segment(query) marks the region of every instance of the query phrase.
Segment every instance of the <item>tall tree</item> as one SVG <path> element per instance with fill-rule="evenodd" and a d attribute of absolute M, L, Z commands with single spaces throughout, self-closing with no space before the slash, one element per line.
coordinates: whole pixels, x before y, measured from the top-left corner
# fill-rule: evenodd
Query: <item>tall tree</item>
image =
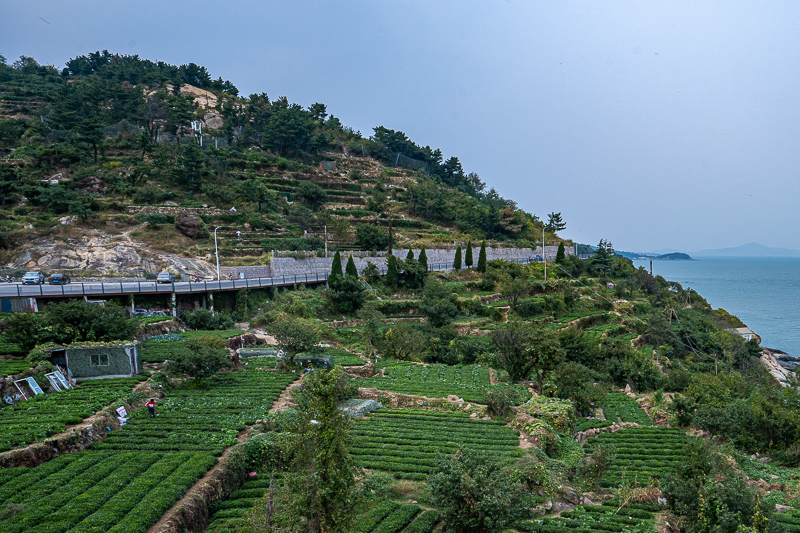
<path fill-rule="evenodd" d="M 345 277 L 358 278 L 358 272 L 352 255 L 349 256 L 345 271 Z"/>
<path fill-rule="evenodd" d="M 397 259 L 394 255 L 390 255 L 387 262 L 387 272 L 385 280 L 386 285 L 392 289 L 396 288 L 399 282 L 398 268 L 397 263 Z"/>
<path fill-rule="evenodd" d="M 341 256 L 339 251 L 336 251 L 332 262 L 332 266 L 330 276 L 330 278 L 336 278 L 334 277 L 342 278 L 344 274 L 343 273 L 341 261 Z"/>
<path fill-rule="evenodd" d="M 615 253 L 612 243 L 605 239 L 601 239 L 592 258 L 591 262 L 593 270 L 602 275 L 606 274 L 611 270 L 612 260 Z"/>
<path fill-rule="evenodd" d="M 566 256 L 564 243 L 565 242 L 561 241 L 558 248 L 555 261 L 557 262 L 555 263 L 562 263 L 565 259 Z"/>
<path fill-rule="evenodd" d="M 464 264 L 465 264 L 467 268 L 471 268 L 472 267 L 474 263 L 473 256 L 473 252 L 472 248 L 471 241 L 468 241 L 466 249 L 465 258 Z"/>
<path fill-rule="evenodd" d="M 480 272 L 485 273 L 486 271 L 487 258 L 486 257 L 486 244 L 485 240 L 481 242 L 481 247 L 479 253 L 479 257 L 477 266 L 477 270 Z"/>
<path fill-rule="evenodd" d="M 548 232 L 553 233 L 566 229 L 566 224 L 562 218 L 561 212 L 551 212 L 548 216 L 548 222 L 545 226 L 545 230 Z"/>
<path fill-rule="evenodd" d="M 422 269 L 427 273 L 428 271 L 428 264 L 426 251 L 424 247 L 423 247 L 420 252 L 418 257 L 418 261 Z"/>
<path fill-rule="evenodd" d="M 459 245 L 456 250 L 453 265 L 454 270 L 459 271 L 462 267 L 462 250 L 460 245 Z"/>
<path fill-rule="evenodd" d="M 345 533 L 351 530 L 354 508 L 359 501 L 357 476 L 361 472 L 347 450 L 352 443 L 349 431 L 352 422 L 339 411 L 339 405 L 353 394 L 352 386 L 348 385 L 346 375 L 340 366 L 330 370 L 315 370 L 307 375 L 303 382 L 302 390 L 293 396 L 298 409 L 298 448 L 292 470 L 294 474 L 287 475 L 293 510 L 306 521 L 302 530 L 314 533 Z"/>
<path fill-rule="evenodd" d="M 537 378 L 539 393 L 547 373 L 555 368 L 565 358 L 565 353 L 558 340 L 556 333 L 539 326 L 527 323 L 517 319 L 513 319 L 492 332 L 492 337 L 498 348 L 497 356 L 499 362 L 508 373 L 513 381 L 525 379 Z"/>
<path fill-rule="evenodd" d="M 271 333 L 273 334 L 279 345 L 288 355 L 290 364 L 294 362 L 294 357 L 300 353 L 313 350 L 317 343 L 320 342 L 320 335 L 318 330 L 316 324 L 308 320 L 294 317 L 285 317 L 278 320 L 270 326 Z"/>

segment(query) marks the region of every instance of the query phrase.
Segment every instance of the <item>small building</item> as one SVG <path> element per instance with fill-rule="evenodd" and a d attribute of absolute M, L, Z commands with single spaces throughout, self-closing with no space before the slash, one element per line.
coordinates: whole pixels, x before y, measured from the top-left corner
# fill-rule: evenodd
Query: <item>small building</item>
<path fill-rule="evenodd" d="M 138 343 L 128 343 L 101 345 L 83 345 L 77 344 L 55 349 L 51 353 L 50 362 L 66 369 L 69 377 L 77 379 L 130 377 L 141 372 L 141 361 Z"/>
<path fill-rule="evenodd" d="M 758 337 L 753 331 L 746 327 L 742 327 L 740 328 L 732 328 L 725 330 L 731 333 L 741 336 L 745 341 L 749 341 L 753 339 Z"/>

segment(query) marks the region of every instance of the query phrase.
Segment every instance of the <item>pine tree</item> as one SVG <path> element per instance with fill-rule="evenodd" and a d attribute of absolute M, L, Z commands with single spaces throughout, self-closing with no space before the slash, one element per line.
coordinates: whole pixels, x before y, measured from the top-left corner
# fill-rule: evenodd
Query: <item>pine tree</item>
<path fill-rule="evenodd" d="M 565 248 L 564 243 L 563 241 L 559 243 L 558 251 L 557 249 L 556 260 L 555 258 L 556 263 L 562 263 L 565 259 L 566 254 L 565 253 Z"/>
<path fill-rule="evenodd" d="M 343 273 L 341 261 L 341 257 L 339 251 L 336 251 L 333 259 L 332 264 L 331 272 L 329 277 L 332 278 L 337 278 L 335 277 L 341 278 L 343 277 Z"/>
<path fill-rule="evenodd" d="M 405 260 L 407 261 L 416 259 L 415 258 L 412 249 L 409 249 L 408 253 Z"/>
<path fill-rule="evenodd" d="M 477 267 L 478 272 L 486 273 L 486 250 L 485 241 L 482 241 L 479 256 Z"/>
<path fill-rule="evenodd" d="M 396 288 L 398 284 L 399 280 L 398 272 L 397 267 L 397 260 L 394 255 L 390 255 L 388 259 L 387 268 L 387 273 L 385 279 L 386 285 L 392 288 Z"/>
<path fill-rule="evenodd" d="M 462 265 L 462 250 L 460 245 L 459 245 L 456 250 L 453 265 L 453 267 L 455 271 L 459 271 L 461 269 Z"/>
<path fill-rule="evenodd" d="M 473 252 L 472 248 L 471 241 L 468 241 L 468 242 L 465 255 L 465 262 L 464 262 L 467 268 L 471 268 L 474 264 L 473 259 Z"/>
<path fill-rule="evenodd" d="M 347 277 L 358 278 L 358 272 L 354 262 L 353 256 L 349 256 L 345 271 L 345 276 Z"/>
<path fill-rule="evenodd" d="M 418 257 L 418 261 L 424 272 L 427 273 L 428 271 L 428 264 L 426 252 L 425 248 L 422 248 L 420 252 Z"/>

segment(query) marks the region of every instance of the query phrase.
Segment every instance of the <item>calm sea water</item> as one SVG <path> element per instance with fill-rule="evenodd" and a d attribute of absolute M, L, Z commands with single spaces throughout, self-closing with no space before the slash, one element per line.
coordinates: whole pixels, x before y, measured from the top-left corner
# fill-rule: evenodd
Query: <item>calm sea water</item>
<path fill-rule="evenodd" d="M 743 258 L 711 257 L 690 261 L 653 261 L 653 275 L 661 275 L 668 280 L 679 282 L 684 288 L 689 287 L 704 297 L 713 308 L 723 308 L 738 317 L 762 338 L 762 346 L 779 349 L 796 356 L 800 356 L 800 258 Z M 649 261 L 633 261 L 636 267 L 642 266 L 649 270 Z"/>

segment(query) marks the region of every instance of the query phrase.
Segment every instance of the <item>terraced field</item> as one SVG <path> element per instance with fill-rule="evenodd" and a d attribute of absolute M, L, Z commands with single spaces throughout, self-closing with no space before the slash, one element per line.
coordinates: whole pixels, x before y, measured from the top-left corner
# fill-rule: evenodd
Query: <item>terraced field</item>
<path fill-rule="evenodd" d="M 614 458 L 609 469 L 600 484 L 605 487 L 614 487 L 626 483 L 638 482 L 646 485 L 651 479 L 658 479 L 674 470 L 676 466 L 684 457 L 684 447 L 689 437 L 681 429 L 656 427 L 634 427 L 620 430 L 614 433 L 603 433 L 589 440 L 584 447 L 586 453 L 591 454 L 598 445 L 605 445 L 614 449 Z"/>
<path fill-rule="evenodd" d="M 360 378 L 353 382 L 361 388 L 372 388 L 399 393 L 439 398 L 456 395 L 468 402 L 483 403 L 486 390 L 495 387 L 509 387 L 509 385 L 490 385 L 489 368 L 476 365 L 461 365 L 451 366 L 438 364 L 426 365 L 388 360 L 382 360 L 378 365 L 385 370 L 385 377 Z M 531 396 L 524 387 L 513 386 L 519 393 L 518 405 Z"/>
<path fill-rule="evenodd" d="M 632 422 L 637 423 L 642 426 L 651 426 L 654 424 L 647 414 L 635 400 L 623 393 L 613 392 L 607 394 L 601 405 L 606 420 L 613 422 Z"/>
<path fill-rule="evenodd" d="M 104 441 L 95 445 L 94 449 L 115 450 L 147 449 L 151 451 L 201 451 L 218 455 L 228 446 L 234 444 L 237 434 L 250 424 L 266 416 L 273 403 L 287 386 L 297 378 L 297 374 L 254 370 L 218 374 L 209 380 L 208 386 L 200 388 L 182 387 L 172 392 L 156 409 L 157 417 L 151 420 L 144 410 L 136 412 L 122 431 L 113 433 Z"/>
<path fill-rule="evenodd" d="M 660 506 L 645 504 L 630 504 L 618 511 L 619 502 L 612 500 L 605 502 L 601 505 L 580 506 L 571 511 L 564 512 L 558 517 L 549 517 L 521 523 L 515 529 L 526 532 L 545 533 L 594 532 L 598 531 L 614 533 L 646 533 L 655 532 L 655 513 L 661 510 Z"/>
<path fill-rule="evenodd" d="M 391 472 L 398 478 L 425 479 L 434 467 L 437 456 L 442 453 L 451 455 L 464 445 L 498 456 L 512 458 L 523 454 L 519 446 L 519 433 L 505 425 L 503 421 L 486 421 L 469 418 L 466 413 L 395 409 L 381 409 L 358 421 L 352 431 L 356 441 L 349 451 L 363 467 Z"/>
<path fill-rule="evenodd" d="M 387 501 L 355 517 L 353 533 L 430 533 L 441 518 L 436 510 L 425 511 L 416 505 Z M 248 481 L 227 500 L 212 503 L 212 514 L 207 532 L 216 533 L 235 533 L 237 528 L 247 524 L 248 514 L 255 504 L 263 499 L 269 488 L 270 480 L 268 475 Z"/>
<path fill-rule="evenodd" d="M 104 407 L 128 395 L 143 378 L 136 377 L 84 381 L 75 388 L 58 393 L 38 395 L 27 401 L 23 401 L 14 406 L 5 407 L 0 412 L 0 452 L 27 445 L 64 431 L 66 426 L 79 423 Z"/>

